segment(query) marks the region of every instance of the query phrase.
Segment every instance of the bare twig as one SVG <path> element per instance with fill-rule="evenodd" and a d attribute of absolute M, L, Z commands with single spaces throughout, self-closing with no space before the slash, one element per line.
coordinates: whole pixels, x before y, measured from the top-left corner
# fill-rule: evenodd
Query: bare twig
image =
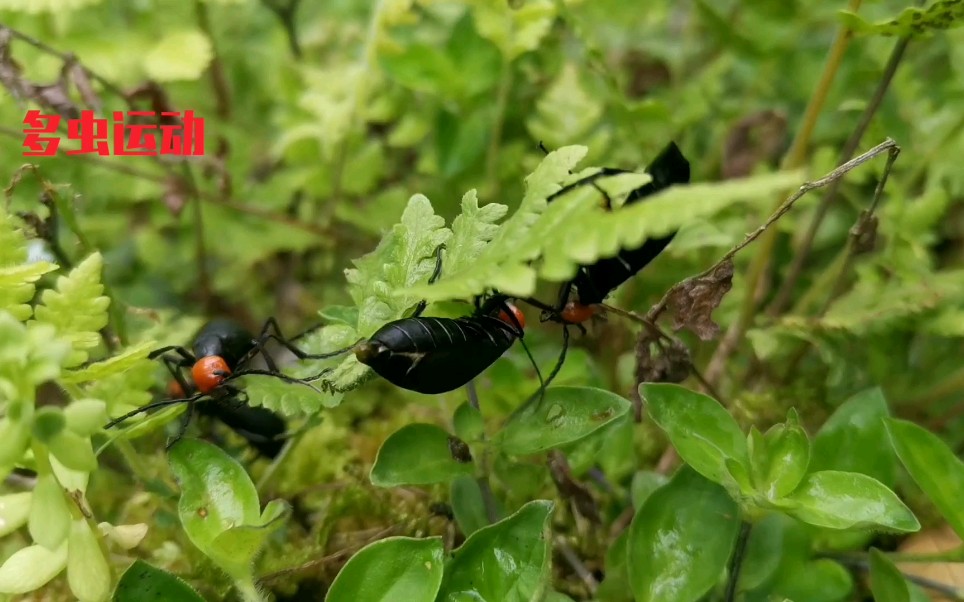
<path fill-rule="evenodd" d="M 598 589 L 599 583 L 587 568 L 572 548 L 560 537 L 555 538 L 555 548 L 576 574 L 585 584 L 591 595 L 594 597 Z"/>
<path fill-rule="evenodd" d="M 775 316 L 783 312 L 789 302 L 796 283 L 800 276 L 818 230 L 830 208 L 836 199 L 841 180 L 837 180 L 829 186 L 802 240 L 797 244 L 786 276 L 774 300 L 768 310 L 768 315 Z M 838 164 L 849 160 L 854 154 L 884 98 L 909 43 L 909 38 L 905 37 L 898 40 L 892 51 L 876 89 L 865 109 L 855 129 L 842 148 Z"/>

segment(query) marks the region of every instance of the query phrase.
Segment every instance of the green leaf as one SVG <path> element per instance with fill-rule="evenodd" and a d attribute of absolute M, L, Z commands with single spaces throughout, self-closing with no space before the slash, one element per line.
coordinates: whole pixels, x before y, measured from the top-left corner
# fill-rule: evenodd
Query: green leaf
<path fill-rule="evenodd" d="M 579 440 L 626 414 L 631 406 L 628 400 L 611 392 L 590 387 L 551 387 L 545 390 L 543 397 L 532 402 L 511 417 L 496 437 L 495 442 L 506 453 L 513 455 L 525 455 L 559 447 Z"/>
<path fill-rule="evenodd" d="M 481 489 L 476 479 L 468 475 L 463 475 L 452 480 L 450 488 L 450 498 L 454 516 L 463 534 L 467 537 L 489 524 Z"/>
<path fill-rule="evenodd" d="M 27 262 L 28 257 L 26 236 L 8 211 L 5 205 L 0 211 L 0 267 L 5 268 L 18 266 Z"/>
<path fill-rule="evenodd" d="M 812 602 L 842 602 L 853 599 L 854 581 L 850 572 L 838 563 L 828 559 L 820 559 L 803 564 L 796 570 L 786 575 L 786 579 L 774 588 L 781 595 L 790 600 Z"/>
<path fill-rule="evenodd" d="M 565 64 L 557 78 L 536 103 L 536 111 L 526 122 L 527 128 L 535 140 L 541 141 L 551 148 L 561 146 L 575 140 L 583 139 L 596 124 L 602 115 L 603 108 L 600 102 L 584 90 L 579 80 L 579 71 L 575 64 L 570 62 Z"/>
<path fill-rule="evenodd" d="M 89 436 L 81 436 L 70 430 L 64 429 L 47 442 L 51 454 L 55 457 L 67 468 L 84 472 L 94 472 L 97 468 L 97 460 Z"/>
<path fill-rule="evenodd" d="M 277 509 L 270 504 L 262 516 L 256 489 L 243 467 L 234 459 L 213 445 L 193 439 L 182 439 L 168 452 L 171 468 L 181 489 L 178 511 L 183 526 L 191 542 L 234 578 L 248 574 L 252 560 L 268 534 L 264 527 L 277 518 Z"/>
<path fill-rule="evenodd" d="M 0 310 L 5 310 L 11 313 L 18 321 L 25 321 L 32 315 L 33 309 L 28 302 L 34 297 L 35 291 L 34 283 L 47 273 L 57 269 L 56 265 L 43 261 L 34 263 L 20 265 L 0 267 Z"/>
<path fill-rule="evenodd" d="M 447 54 L 435 46 L 415 43 L 400 47 L 397 52 L 380 52 L 379 61 L 386 74 L 401 85 L 416 91 L 429 93 L 434 96 L 452 97 L 448 92 L 454 92 L 450 83 L 460 79 L 459 69 Z"/>
<path fill-rule="evenodd" d="M 481 602 L 498 602 L 512 600 L 538 600 L 548 589 L 550 574 L 550 542 L 549 525 L 553 504 L 544 500 L 536 500 L 526 504 L 516 513 L 499 522 L 481 529 L 472 534 L 455 553 L 445 569 L 443 583 L 437 599 L 441 601 L 474 600 Z"/>
<path fill-rule="evenodd" d="M 724 570 L 739 529 L 740 518 L 737 506 L 724 489 L 689 469 L 683 467 L 669 483 L 652 494 L 632 521 L 628 543 L 628 562 L 631 587 L 637 602 L 662 601 L 695 602 L 704 596 L 717 581 Z"/>
<path fill-rule="evenodd" d="M 112 579 L 109 566 L 97 539 L 85 517 L 72 521 L 68 545 L 67 576 L 68 583 L 72 592 L 80 602 L 106 602 L 111 592 Z"/>
<path fill-rule="evenodd" d="M 464 195 L 461 202 L 462 213 L 452 222 L 452 236 L 449 245 L 450 249 L 445 252 L 443 268 L 444 272 L 458 272 L 471 266 L 499 230 L 496 223 L 507 214 L 508 206 L 496 203 L 490 203 L 480 208 L 475 190 L 471 190 Z"/>
<path fill-rule="evenodd" d="M 479 410 L 473 407 L 468 402 L 464 402 L 457 407 L 453 417 L 453 425 L 456 436 L 467 442 L 472 442 L 480 440 L 484 435 L 484 420 Z"/>
<path fill-rule="evenodd" d="M 67 545 L 66 541 L 53 551 L 41 545 L 34 545 L 23 548 L 13 553 L 0 567 L 0 593 L 7 594 L 23 594 L 35 591 L 43 586 L 56 576 L 65 568 L 67 561 Z"/>
<path fill-rule="evenodd" d="M 3 537 L 17 530 L 26 523 L 31 512 L 33 492 L 27 492 L 8 494 L 0 496 L 0 537 Z"/>
<path fill-rule="evenodd" d="M 964 22 L 964 7 L 958 0 L 937 0 L 925 8 L 908 7 L 895 17 L 873 23 L 868 22 L 852 11 L 839 11 L 839 17 L 846 26 L 857 33 L 890 36 L 915 36 L 933 33 L 937 31 L 960 27 Z"/>
<path fill-rule="evenodd" d="M 771 499 L 777 499 L 790 494 L 800 483 L 807 472 L 810 458 L 810 444 L 806 433 L 799 423 L 796 413 L 791 410 L 791 417 L 786 424 L 778 424 L 770 428 L 764 436 L 768 455 L 766 469 L 763 473 L 763 481 L 757 484 L 757 489 Z"/>
<path fill-rule="evenodd" d="M 820 471 L 808 475 L 800 486 L 789 496 L 779 503 L 791 515 L 803 521 L 816 526 L 834 529 L 865 528 L 877 528 L 900 532 L 919 531 L 920 525 L 915 516 L 892 491 L 875 479 L 862 474 L 834 471 Z"/>
<path fill-rule="evenodd" d="M 382 487 L 391 487 L 401 485 L 417 485 L 447 482 L 461 475 L 473 474 L 474 466 L 471 462 L 460 462 L 453 457 L 451 446 L 453 438 L 444 430 L 431 424 L 411 424 L 403 427 L 394 433 L 384 442 L 379 450 L 370 474 L 372 484 Z"/>
<path fill-rule="evenodd" d="M 632 505 L 637 512 L 649 497 L 657 490 L 665 485 L 669 482 L 669 478 L 665 474 L 649 471 L 638 471 L 633 476 L 630 489 Z"/>
<path fill-rule="evenodd" d="M 875 602 L 910 602 L 910 595 L 907 582 L 894 564 L 882 553 L 876 549 L 870 549 L 870 583 Z"/>
<path fill-rule="evenodd" d="M 740 576 L 739 590 L 744 591 L 755 589 L 770 580 L 779 568 L 785 542 L 784 534 L 786 521 L 791 520 L 776 513 L 770 513 L 754 523 L 750 533 Z"/>
<path fill-rule="evenodd" d="M 81 383 L 98 381 L 113 375 L 122 374 L 134 367 L 142 361 L 147 359 L 149 353 L 157 347 L 156 341 L 148 340 L 128 348 L 108 359 L 90 364 L 80 369 L 68 371 L 61 377 L 61 382 L 74 383 Z"/>
<path fill-rule="evenodd" d="M 144 68 L 149 77 L 160 82 L 167 82 L 183 80 L 198 80 L 212 60 L 214 55 L 211 43 L 203 32 L 193 29 L 183 29 L 181 30 L 167 31 L 148 52 L 144 58 Z"/>
<path fill-rule="evenodd" d="M 28 528 L 33 541 L 51 550 L 57 549 L 67 538 L 70 531 L 71 515 L 65 494 L 61 486 L 52 474 L 39 475 L 33 493 L 32 505 L 30 509 Z"/>
<path fill-rule="evenodd" d="M 712 481 L 726 485 L 735 482 L 726 465 L 728 458 L 748 472 L 749 460 L 745 438 L 736 422 L 718 402 L 709 397 L 673 384 L 643 383 L 639 390 L 651 417 L 666 433 L 682 459 L 695 470 Z"/>
<path fill-rule="evenodd" d="M 961 505 L 961 501 L 964 497 L 964 464 L 940 438 L 914 423 L 902 420 L 886 419 L 886 426 L 896 453 L 914 480 L 938 509 L 943 517 L 959 536 L 964 537 L 964 509 Z"/>
<path fill-rule="evenodd" d="M 23 12 L 29 14 L 51 13 L 52 14 L 62 14 L 68 11 L 76 10 L 102 2 L 102 0 L 0 0 L 0 9 L 12 11 Z"/>
<path fill-rule="evenodd" d="M 461 173 L 477 164 L 484 154 L 488 145 L 492 120 L 487 111 L 477 111 L 468 115 L 459 115 L 444 110 L 439 112 L 436 124 L 436 154 L 438 158 L 440 176 L 450 178 Z"/>
<path fill-rule="evenodd" d="M 530 0 L 517 10 L 508 3 L 498 2 L 472 2 L 474 20 L 479 34 L 494 43 L 502 53 L 505 61 L 511 61 L 521 54 L 536 49 L 545 35 L 549 32 L 555 13 L 554 4 L 549 0 Z"/>
<path fill-rule="evenodd" d="M 203 598 L 190 586 L 186 582 L 174 575 L 138 559 L 125 572 L 118 584 L 113 597 L 114 602 L 158 602 L 164 600 L 176 600 L 180 602 L 204 602 Z"/>
<path fill-rule="evenodd" d="M 107 310 L 111 300 L 102 294 L 104 289 L 101 280 L 103 261 L 100 253 L 93 253 L 72 269 L 70 273 L 57 279 L 56 289 L 44 291 L 41 298 L 43 304 L 35 307 L 35 316 L 38 323 L 52 324 L 61 338 L 70 341 L 74 351 L 68 359 L 67 366 L 74 366 L 82 363 L 88 359 L 88 350 L 100 344 L 100 336 L 98 331 L 108 324 Z"/>
<path fill-rule="evenodd" d="M 399 600 L 415 602 L 433 602 L 442 582 L 444 561 L 444 548 L 440 537 L 421 539 L 402 537 L 390 537 L 368 545 L 354 555 L 337 575 L 325 599 L 329 602 L 381 601 L 388 602 Z"/>
<path fill-rule="evenodd" d="M 824 424 L 814 438 L 811 470 L 838 470 L 866 474 L 889 486 L 894 484 L 896 476 L 896 459 L 882 419 L 889 416 L 887 403 L 879 387 L 860 392 L 843 403 Z"/>

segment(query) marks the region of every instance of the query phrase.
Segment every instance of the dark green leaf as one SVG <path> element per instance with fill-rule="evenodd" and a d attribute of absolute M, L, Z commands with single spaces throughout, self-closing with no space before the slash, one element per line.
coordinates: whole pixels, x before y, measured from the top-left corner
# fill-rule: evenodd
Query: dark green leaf
<path fill-rule="evenodd" d="M 784 499 L 786 503 L 780 502 L 789 514 L 812 525 L 835 529 L 862 528 L 878 528 L 902 532 L 911 532 L 919 529 L 920 525 L 915 516 L 892 491 L 875 479 L 858 473 L 831 471 L 820 471 L 808 475 L 798 489 Z"/>
<path fill-rule="evenodd" d="M 906 580 L 894 564 L 882 553 L 876 549 L 870 549 L 870 580 L 875 602 L 910 602 L 910 596 Z"/>
<path fill-rule="evenodd" d="M 514 600 L 537 600 L 547 591 L 550 578 L 550 557 L 549 522 L 553 506 L 551 501 L 537 500 L 526 504 L 518 512 L 499 522 L 476 531 L 454 554 L 447 567 L 438 600 L 442 601 L 471 600 L 479 602 L 500 602 Z"/>
<path fill-rule="evenodd" d="M 480 487 L 476 479 L 472 476 L 464 475 L 456 478 L 451 482 L 450 493 L 451 502 L 456 521 L 466 537 L 489 524 L 484 501 Z"/>
<path fill-rule="evenodd" d="M 325 599 L 329 602 L 379 602 L 409 601 L 414 602 L 434 602 L 442 580 L 444 561 L 444 548 L 440 537 L 421 539 L 402 537 L 390 537 L 368 545 L 354 555 L 337 575 Z"/>
<path fill-rule="evenodd" d="M 673 478 L 670 483 L 653 493 L 633 519 L 628 544 L 629 575 L 636 602 L 668 601 L 687 602 L 699 600 L 717 582 L 728 561 L 740 524 L 739 510 L 725 489 L 684 467 Z"/>
<path fill-rule="evenodd" d="M 456 436 L 467 442 L 471 442 L 479 440 L 484 435 L 484 421 L 478 409 L 472 407 L 468 402 L 464 402 L 456 409 L 453 419 L 453 424 Z"/>
<path fill-rule="evenodd" d="M 542 399 L 522 409 L 511 417 L 495 440 L 507 454 L 524 455 L 551 449 L 583 438 L 627 413 L 630 407 L 629 401 L 619 395 L 600 389 L 589 387 L 574 387 L 564 386 L 547 388 Z"/>
<path fill-rule="evenodd" d="M 719 403 L 711 398 L 674 384 L 643 383 L 639 390 L 646 404 L 647 410 L 652 419 L 666 432 L 681 458 L 695 470 L 712 481 L 723 484 L 736 482 L 725 464 L 729 458 L 748 472 L 749 463 L 746 441 L 737 423 Z"/>
<path fill-rule="evenodd" d="M 784 546 L 785 517 L 775 514 L 769 514 L 753 524 L 750 534 L 740 576 L 740 591 L 751 590 L 760 586 L 773 577 L 779 567 Z"/>
<path fill-rule="evenodd" d="M 203 598 L 185 582 L 176 576 L 153 566 L 141 560 L 135 560 L 121 578 L 114 593 L 113 602 L 166 602 L 176 600 L 180 602 L 204 602 Z"/>
<path fill-rule="evenodd" d="M 450 448 L 450 435 L 440 428 L 429 424 L 410 424 L 393 433 L 381 446 L 370 474 L 371 481 L 375 486 L 388 487 L 403 485 L 416 485 L 446 482 L 460 475 L 471 475 L 475 468 L 471 462 L 461 462 L 455 459 Z"/>
<path fill-rule="evenodd" d="M 888 417 L 889 412 L 886 400 L 878 387 L 858 393 L 843 403 L 824 424 L 814 438 L 810 470 L 836 470 L 861 473 L 873 477 L 889 487 L 893 486 L 896 473 L 896 459 L 882 419 Z"/>
<path fill-rule="evenodd" d="M 630 487 L 631 499 L 634 509 L 639 510 L 651 494 L 666 484 L 669 480 L 666 476 L 660 473 L 649 471 L 639 471 L 634 474 Z"/>
<path fill-rule="evenodd" d="M 914 480 L 939 510 L 944 518 L 959 536 L 964 537 L 964 507 L 961 503 L 964 498 L 964 465 L 941 439 L 918 425 L 902 420 L 887 419 L 887 427 L 896 453 Z"/>
<path fill-rule="evenodd" d="M 850 599 L 854 588 L 853 578 L 850 572 L 838 563 L 828 559 L 821 559 L 806 563 L 797 570 L 785 575 L 785 580 L 774 587 L 774 593 L 794 601 L 819 602 L 842 602 Z"/>

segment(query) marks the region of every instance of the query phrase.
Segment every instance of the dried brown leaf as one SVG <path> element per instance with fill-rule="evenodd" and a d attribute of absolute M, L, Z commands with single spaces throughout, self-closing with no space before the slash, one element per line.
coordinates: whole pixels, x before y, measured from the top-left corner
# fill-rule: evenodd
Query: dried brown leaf
<path fill-rule="evenodd" d="M 871 252 L 875 249 L 877 240 L 878 225 L 879 221 L 876 215 L 869 210 L 863 210 L 856 224 L 850 229 L 850 235 L 852 239 L 853 251 L 855 255 L 863 254 Z"/>
<path fill-rule="evenodd" d="M 67 82 L 64 78 L 52 84 L 32 86 L 32 98 L 40 105 L 53 111 L 67 119 L 77 119 L 80 115 L 80 111 L 74 102 L 70 97 Z"/>
<path fill-rule="evenodd" d="M 718 307 L 726 293 L 731 289 L 734 266 L 730 258 L 718 265 L 709 275 L 688 279 L 673 291 L 668 300 L 668 306 L 672 309 L 674 316 L 673 328 L 677 331 L 685 327 L 691 330 L 702 340 L 711 340 L 718 335 L 720 328 L 712 319 L 712 312 Z"/>
<path fill-rule="evenodd" d="M 945 525 L 940 528 L 932 529 L 915 534 L 906 539 L 901 545 L 898 551 L 907 554 L 933 554 L 954 550 L 962 545 L 962 541 L 949 526 Z M 951 562 L 909 563 L 897 563 L 899 570 L 908 575 L 928 579 L 957 588 L 964 588 L 964 564 Z M 949 601 L 953 598 L 944 597 L 932 592 L 932 599 L 936 601 Z"/>
<path fill-rule="evenodd" d="M 462 440 L 455 436 L 449 435 L 448 438 L 448 447 L 452 458 L 459 463 L 470 463 L 473 459 L 468 445 Z"/>
<path fill-rule="evenodd" d="M 21 75 L 22 71 L 19 65 L 14 61 L 10 52 L 10 43 L 12 39 L 12 34 L 9 29 L 0 26 L 0 82 L 4 87 L 8 89 L 13 97 L 20 101 L 26 100 L 31 97 L 32 87 Z"/>

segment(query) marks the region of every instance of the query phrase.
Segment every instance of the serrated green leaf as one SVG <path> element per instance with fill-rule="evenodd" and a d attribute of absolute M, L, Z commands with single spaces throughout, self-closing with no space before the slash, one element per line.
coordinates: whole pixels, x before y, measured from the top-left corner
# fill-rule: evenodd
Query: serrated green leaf
<path fill-rule="evenodd" d="M 964 6 L 958 0 L 937 0 L 925 8 L 910 7 L 906 8 L 896 17 L 871 23 L 866 21 L 857 14 L 850 11 L 839 11 L 838 15 L 843 23 L 849 28 L 857 33 L 890 36 L 917 36 L 962 26 L 964 22 Z"/>
<path fill-rule="evenodd" d="M 581 140 L 597 122 L 603 111 L 602 104 L 585 91 L 581 84 L 577 67 L 571 62 L 565 64 L 556 79 L 537 102 L 535 114 L 526 121 L 527 128 L 534 138 L 543 142 L 551 148 L 561 146 L 575 140 Z"/>
<path fill-rule="evenodd" d="M 370 474 L 372 484 L 382 487 L 390 487 L 402 485 L 418 485 L 447 482 L 461 475 L 472 474 L 475 467 L 471 462 L 461 462 L 454 458 L 450 447 L 452 438 L 445 430 L 430 424 L 409 424 L 389 436 L 380 448 Z"/>
<path fill-rule="evenodd" d="M 495 224 L 507 214 L 509 207 L 496 203 L 491 203 L 479 208 L 476 190 L 471 190 L 464 195 L 461 202 L 462 213 L 452 222 L 452 236 L 448 244 L 450 249 L 445 252 L 443 260 L 443 272 L 457 272 L 467 268 L 475 262 L 482 251 L 500 229 Z"/>
<path fill-rule="evenodd" d="M 105 360 L 93 363 L 80 369 L 67 371 L 61 378 L 62 382 L 73 383 L 80 383 L 98 381 L 113 375 L 124 373 L 147 358 L 151 351 L 157 347 L 156 341 L 148 340 L 128 348 Z"/>
<path fill-rule="evenodd" d="M 536 49 L 545 35 L 549 32 L 555 13 L 555 8 L 551 0 L 530 0 L 517 10 L 508 3 L 483 1 L 472 2 L 475 25 L 480 35 L 494 43 L 501 51 L 505 60 L 509 61 L 526 52 Z"/>
<path fill-rule="evenodd" d="M 26 321 L 34 311 L 28 303 L 33 297 L 35 292 L 34 283 L 43 275 L 56 269 L 56 265 L 43 261 L 34 263 L 4 267 L 0 268 L 0 310 L 10 311 L 19 321 Z"/>
<path fill-rule="evenodd" d="M 344 271 L 349 284 L 349 292 L 360 310 L 357 331 L 360 336 L 369 336 L 385 323 L 401 316 L 420 299 L 410 294 L 397 294 L 397 289 L 403 289 L 427 282 L 436 265 L 435 251 L 439 245 L 448 242 L 452 232 L 444 226 L 444 220 L 436 215 L 429 200 L 422 195 L 415 195 L 408 202 L 400 221 L 380 243 L 374 251 L 352 262 L 357 267 Z"/>
<path fill-rule="evenodd" d="M 640 393 L 650 416 L 667 434 L 682 459 L 698 472 L 712 481 L 725 485 L 735 483 L 726 465 L 727 458 L 742 466 L 748 475 L 749 461 L 745 438 L 736 422 L 719 403 L 711 398 L 674 384 L 645 383 L 640 386 Z"/>
<path fill-rule="evenodd" d="M 652 494 L 634 516 L 627 542 L 629 574 L 633 593 L 638 602 L 657 602 L 672 600 L 676 602 L 697 602 L 716 583 L 725 567 L 738 532 L 740 523 L 738 507 L 722 487 L 706 479 L 691 469 L 682 468 L 669 483 Z"/>
<path fill-rule="evenodd" d="M 580 440 L 628 413 L 631 405 L 625 398 L 605 390 L 588 387 L 548 387 L 541 398 L 537 398 L 512 416 L 496 436 L 495 443 L 506 453 L 512 455 L 524 455 L 551 449 Z"/>
<path fill-rule="evenodd" d="M 0 267 L 4 268 L 23 265 L 28 260 L 26 237 L 23 232 L 14 221 L 11 215 L 5 207 L 0 209 Z"/>
<path fill-rule="evenodd" d="M 440 537 L 417 539 L 405 537 L 390 537 L 368 545 L 354 555 L 337 575 L 325 599 L 329 602 L 353 602 L 361 600 L 374 602 L 402 600 L 413 602 L 433 602 L 441 584 L 444 564 L 444 548 Z"/>
<path fill-rule="evenodd" d="M 942 516 L 958 535 L 964 537 L 964 509 L 961 505 L 961 501 L 964 497 L 964 465 L 947 445 L 936 435 L 913 423 L 901 420 L 887 419 L 886 424 L 895 451 L 913 479 L 940 511 Z"/>
<path fill-rule="evenodd" d="M 35 307 L 35 315 L 37 323 L 54 325 L 60 337 L 70 341 L 74 351 L 68 360 L 68 366 L 77 365 L 87 360 L 88 355 L 87 350 L 97 346 L 100 342 L 99 330 L 108 324 L 107 309 L 110 303 L 109 298 L 102 295 L 101 273 L 103 262 L 100 253 L 93 253 L 80 263 L 66 276 L 58 277 L 56 289 L 44 291 L 41 298 L 42 304 Z"/>
<path fill-rule="evenodd" d="M 144 57 L 144 69 L 151 78 L 160 82 L 167 82 L 183 80 L 198 80 L 214 57 L 210 41 L 202 31 L 191 29 L 167 31 Z"/>
<path fill-rule="evenodd" d="M 114 593 L 114 602 L 157 602 L 161 600 L 177 600 L 181 602 L 204 602 L 203 598 L 189 585 L 177 576 L 150 565 L 138 558 L 127 570 L 121 578 Z"/>
<path fill-rule="evenodd" d="M 549 523 L 553 507 L 552 501 L 537 500 L 528 503 L 514 514 L 499 522 L 475 531 L 455 553 L 445 568 L 443 582 L 438 596 L 438 600 L 483 600 L 490 601 L 525 600 L 538 600 L 549 587 L 550 554 Z"/>
<path fill-rule="evenodd" d="M 900 532 L 911 532 L 919 530 L 920 525 L 915 516 L 892 491 L 875 479 L 862 474 L 836 471 L 820 471 L 809 474 L 795 491 L 778 503 L 789 514 L 812 525 L 833 529 L 874 528 Z"/>

